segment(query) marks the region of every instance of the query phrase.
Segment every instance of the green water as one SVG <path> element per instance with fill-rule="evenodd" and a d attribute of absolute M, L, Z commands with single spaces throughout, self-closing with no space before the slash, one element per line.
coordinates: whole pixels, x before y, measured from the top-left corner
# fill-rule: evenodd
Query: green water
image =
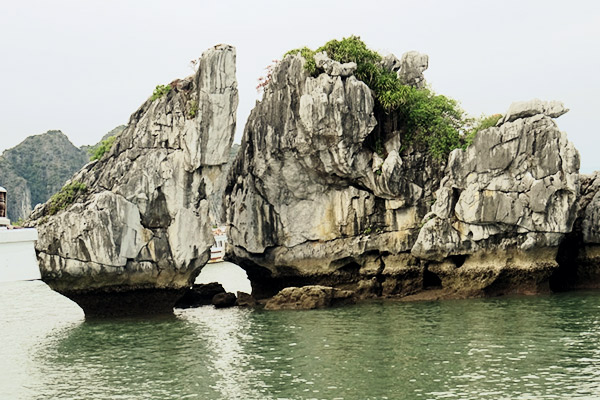
<path fill-rule="evenodd" d="M 545 399 L 600 398 L 600 293 L 571 293 L 551 296 L 411 303 L 372 303 L 321 311 L 269 312 L 238 309 L 216 310 L 209 306 L 177 312 L 173 317 L 100 321 L 86 321 L 78 307 L 38 282 L 0 284 L 0 399 L 427 399 Z"/>

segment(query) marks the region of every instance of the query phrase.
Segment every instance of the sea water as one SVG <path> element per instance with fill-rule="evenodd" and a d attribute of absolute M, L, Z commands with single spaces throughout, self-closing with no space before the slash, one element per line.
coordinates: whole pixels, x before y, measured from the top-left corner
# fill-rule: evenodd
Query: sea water
<path fill-rule="evenodd" d="M 78 306 L 50 289 L 41 281 L 0 283 L 0 399 L 359 399 L 600 399 L 600 292 L 577 292 L 544 296 L 421 302 L 373 302 L 325 310 L 301 311 L 268 311 L 236 308 L 218 310 L 210 306 L 177 311 L 170 317 L 87 320 Z"/>

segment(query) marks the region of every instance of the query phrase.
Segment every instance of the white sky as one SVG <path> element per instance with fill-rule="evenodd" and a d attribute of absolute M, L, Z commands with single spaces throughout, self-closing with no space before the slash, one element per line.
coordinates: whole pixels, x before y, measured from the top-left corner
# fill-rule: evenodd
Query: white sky
<path fill-rule="evenodd" d="M 59 128 L 77 145 L 92 144 L 117 125 L 127 123 L 129 117 L 152 92 L 154 87 L 191 74 L 188 62 L 218 42 L 236 45 L 240 103 L 238 113 L 238 143 L 246 119 L 257 97 L 255 86 L 265 66 L 288 50 L 306 45 L 314 49 L 331 39 L 357 34 L 374 50 L 399 56 L 405 51 L 416 50 L 429 55 L 430 68 L 424 75 L 435 91 L 459 100 L 466 111 L 473 115 L 504 113 L 512 101 L 533 99 L 560 100 L 572 110 L 557 121 L 561 129 L 567 132 L 582 156 L 582 173 L 600 169 L 598 114 L 600 107 L 600 1 L 554 0 L 539 1 L 517 0 L 487 1 L 481 0 L 361 1 L 243 1 L 125 0 L 0 0 L 0 151 L 14 146 L 28 136 Z"/>

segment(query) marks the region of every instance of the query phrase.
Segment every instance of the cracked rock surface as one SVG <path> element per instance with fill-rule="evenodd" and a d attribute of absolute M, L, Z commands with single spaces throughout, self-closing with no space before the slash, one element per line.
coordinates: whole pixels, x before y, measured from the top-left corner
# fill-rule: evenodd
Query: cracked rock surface
<path fill-rule="evenodd" d="M 557 246 L 564 235 L 572 230 L 577 210 L 576 200 L 579 194 L 579 154 L 565 134 L 559 130 L 552 118 L 541 113 L 529 117 L 519 118 L 479 132 L 471 146 L 465 151 L 458 149 L 451 153 L 441 186 L 436 195 L 437 199 L 413 249 L 411 254 L 424 259 L 441 260 L 450 255 L 470 254 L 480 250 L 498 247 L 513 247 L 526 250 L 536 247 Z"/>
<path fill-rule="evenodd" d="M 482 292 L 486 294 L 511 292 L 530 293 L 550 290 L 548 284 L 550 276 L 558 266 L 556 259 L 558 248 L 565 236 L 571 232 L 577 215 L 577 201 L 580 189 L 579 174 L 579 154 L 565 134 L 559 130 L 552 118 L 566 112 L 561 103 L 533 101 L 513 104 L 504 118 L 498 125 L 479 132 L 471 146 L 465 151 L 456 149 L 450 154 L 447 168 L 431 212 L 424 220 L 424 225 L 411 252 L 413 256 L 429 261 L 428 269 L 439 277 L 443 287 L 459 291 Z"/>
<path fill-rule="evenodd" d="M 40 231 L 36 248 L 43 279 L 50 287 L 77 301 L 88 314 L 98 312 L 98 308 L 107 306 L 101 299 L 103 293 L 118 293 L 123 296 L 114 302 L 135 302 L 134 297 L 122 294 L 136 293 L 140 300 L 145 292 L 152 294 L 142 309 L 171 309 L 176 297 L 165 299 L 163 294 L 189 287 L 209 258 L 213 239 L 211 228 L 221 205 L 210 207 L 211 195 L 223 189 L 218 187 L 219 178 L 228 160 L 235 129 L 238 94 L 235 73 L 235 48 L 227 45 L 219 45 L 206 51 L 201 57 L 197 73 L 193 76 L 172 82 L 170 91 L 156 100 L 149 99 L 131 116 L 128 127 L 118 138 L 110 151 L 101 160 L 89 163 L 70 180 L 85 184 L 87 190 L 63 211 L 49 216 L 50 203 L 37 207 L 30 222 Z M 115 303 L 107 307 L 120 308 Z"/>

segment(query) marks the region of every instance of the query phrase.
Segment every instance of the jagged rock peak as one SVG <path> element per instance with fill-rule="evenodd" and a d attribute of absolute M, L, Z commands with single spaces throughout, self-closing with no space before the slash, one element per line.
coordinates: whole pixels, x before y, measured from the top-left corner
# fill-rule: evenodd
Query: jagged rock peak
<path fill-rule="evenodd" d="M 400 67 L 398 71 L 398 77 L 403 84 L 419 88 L 424 88 L 426 83 L 423 72 L 428 69 L 428 55 L 420 53 L 416 51 L 410 51 L 403 54 L 400 61 Z"/>
<path fill-rule="evenodd" d="M 157 303 L 144 305 L 138 302 L 142 309 L 165 311 L 172 308 L 180 289 L 191 286 L 195 277 L 209 258 L 210 247 L 214 241 L 212 237 L 209 198 L 218 188 L 219 177 L 228 160 L 235 129 L 238 96 L 235 72 L 235 48 L 227 45 L 220 45 L 203 52 L 195 76 L 173 81 L 169 86 L 161 86 L 131 117 L 127 128 L 116 138 L 113 146 L 100 160 L 89 163 L 75 175 L 64 189 L 71 194 L 70 201 L 58 204 L 52 200 L 35 210 L 32 217 L 39 230 L 39 240 L 36 247 L 43 278 L 50 286 L 75 300 L 89 313 L 102 313 L 101 306 L 110 309 L 116 305 L 111 293 L 132 293 L 134 298 Z"/>
<path fill-rule="evenodd" d="M 375 113 L 375 101 L 370 88 L 352 75 L 346 77 L 333 73 L 333 67 L 313 78 L 304 68 L 306 60 L 300 54 L 289 54 L 276 66 L 262 99 L 253 110 L 245 127 L 241 150 L 229 176 L 226 194 L 226 207 L 231 247 L 227 250 L 229 258 L 245 268 L 259 297 L 290 283 L 302 279 L 313 284 L 330 283 L 332 273 L 340 283 L 348 278 L 356 280 L 355 269 L 367 264 L 369 282 L 383 259 L 390 260 L 388 271 L 391 275 L 406 273 L 393 268 L 396 253 L 409 251 L 416 237 L 420 220 L 431 203 L 432 189 L 439 187 L 439 168 L 427 153 L 414 149 L 400 157 L 402 145 L 392 117 L 381 116 L 383 124 L 380 132 Z M 325 54 L 315 56 L 321 66 L 329 63 Z M 390 291 L 403 291 L 398 287 L 392 282 L 387 285 Z"/>

